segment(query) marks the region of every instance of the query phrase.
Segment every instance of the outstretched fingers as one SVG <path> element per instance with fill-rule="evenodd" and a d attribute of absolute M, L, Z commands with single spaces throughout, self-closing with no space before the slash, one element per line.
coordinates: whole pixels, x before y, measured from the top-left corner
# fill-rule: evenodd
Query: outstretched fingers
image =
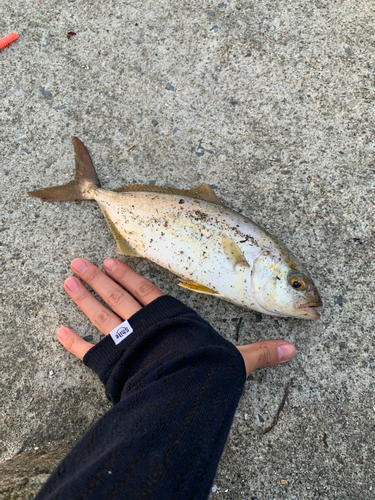
<path fill-rule="evenodd" d="M 104 260 L 103 266 L 108 274 L 125 288 L 143 305 L 147 305 L 155 299 L 164 295 L 155 285 L 122 262 L 113 258 Z"/>
<path fill-rule="evenodd" d="M 108 276 L 86 259 L 74 259 L 71 264 L 72 270 L 101 296 L 111 309 L 104 306 L 89 292 L 80 279 L 74 276 L 68 277 L 64 283 L 64 288 L 72 299 L 91 321 L 103 334 L 107 335 L 119 325 L 142 308 L 140 304 L 146 305 L 164 294 L 149 281 L 138 274 L 122 262 L 114 259 L 107 259 L 103 265 L 110 276 Z M 81 359 L 93 345 L 85 341 L 70 329 L 63 327 L 58 332 L 58 338 L 67 350 Z"/>
<path fill-rule="evenodd" d="M 72 261 L 71 266 L 72 270 L 98 293 L 109 306 L 120 318 L 127 319 L 141 309 L 141 305 L 126 291 L 98 268 L 88 261 L 89 260 L 79 258 Z"/>
<path fill-rule="evenodd" d="M 66 291 L 72 299 L 91 321 L 103 334 L 107 335 L 123 321 L 120 317 L 104 306 L 91 294 L 79 279 L 73 276 L 69 276 L 64 283 L 64 287 Z"/>

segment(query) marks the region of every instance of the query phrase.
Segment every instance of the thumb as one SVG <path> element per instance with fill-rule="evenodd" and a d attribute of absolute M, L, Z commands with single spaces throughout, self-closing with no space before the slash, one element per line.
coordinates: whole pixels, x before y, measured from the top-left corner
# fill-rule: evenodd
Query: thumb
<path fill-rule="evenodd" d="M 268 340 L 266 341 L 262 341 L 255 343 L 237 347 L 243 357 L 246 369 L 247 378 L 253 370 L 286 362 L 293 358 L 296 354 L 296 350 L 293 344 L 283 340 Z"/>

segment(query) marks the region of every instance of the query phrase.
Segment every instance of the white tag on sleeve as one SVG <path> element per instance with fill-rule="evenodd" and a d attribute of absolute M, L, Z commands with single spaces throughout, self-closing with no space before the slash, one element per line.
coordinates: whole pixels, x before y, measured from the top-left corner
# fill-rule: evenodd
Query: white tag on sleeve
<path fill-rule="evenodd" d="M 126 320 L 115 328 L 115 329 L 110 332 L 110 334 L 112 338 L 116 345 L 118 344 L 127 337 L 133 332 L 133 329 L 127 320 Z"/>

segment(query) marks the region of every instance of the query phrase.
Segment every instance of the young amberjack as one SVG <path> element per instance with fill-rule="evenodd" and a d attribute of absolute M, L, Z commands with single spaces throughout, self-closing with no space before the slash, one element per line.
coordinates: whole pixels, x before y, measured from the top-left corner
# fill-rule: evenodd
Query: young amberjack
<path fill-rule="evenodd" d="M 192 190 L 182 190 L 146 185 L 133 185 L 111 191 L 102 189 L 87 149 L 78 138 L 74 138 L 76 165 L 76 175 L 74 180 L 62 186 L 53 187 L 28 193 L 45 201 L 56 202 L 82 200 L 95 200 L 99 205 L 116 239 L 118 251 L 124 255 L 146 258 L 169 270 L 180 278 L 180 286 L 201 293 L 213 295 L 258 312 L 276 316 L 289 316 L 308 319 L 317 319 L 321 316 L 316 310 L 322 303 L 317 288 L 305 267 L 275 238 L 247 217 L 226 207 L 206 183 Z"/>

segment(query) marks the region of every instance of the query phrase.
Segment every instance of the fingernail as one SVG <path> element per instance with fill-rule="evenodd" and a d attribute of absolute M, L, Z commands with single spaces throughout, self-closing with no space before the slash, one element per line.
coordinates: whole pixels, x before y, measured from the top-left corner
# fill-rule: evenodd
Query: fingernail
<path fill-rule="evenodd" d="M 68 334 L 68 330 L 64 328 L 60 328 L 57 333 L 58 337 L 63 340 L 67 338 Z"/>
<path fill-rule="evenodd" d="M 279 363 L 287 362 L 288 361 L 293 358 L 296 352 L 296 351 L 295 347 L 291 344 L 283 344 L 278 346 L 278 351 Z"/>
<path fill-rule="evenodd" d="M 87 267 L 87 263 L 85 260 L 81 259 L 76 259 L 72 261 L 71 266 L 75 272 L 80 273 L 84 272 L 85 271 Z"/>
<path fill-rule="evenodd" d="M 72 292 L 76 291 L 78 288 L 80 284 L 80 283 L 78 279 L 72 276 L 72 277 L 67 278 L 65 281 L 65 286 Z"/>
<path fill-rule="evenodd" d="M 118 264 L 118 263 L 116 260 L 112 259 L 106 259 L 104 263 L 103 264 L 106 270 L 107 269 L 109 271 L 114 271 Z"/>

